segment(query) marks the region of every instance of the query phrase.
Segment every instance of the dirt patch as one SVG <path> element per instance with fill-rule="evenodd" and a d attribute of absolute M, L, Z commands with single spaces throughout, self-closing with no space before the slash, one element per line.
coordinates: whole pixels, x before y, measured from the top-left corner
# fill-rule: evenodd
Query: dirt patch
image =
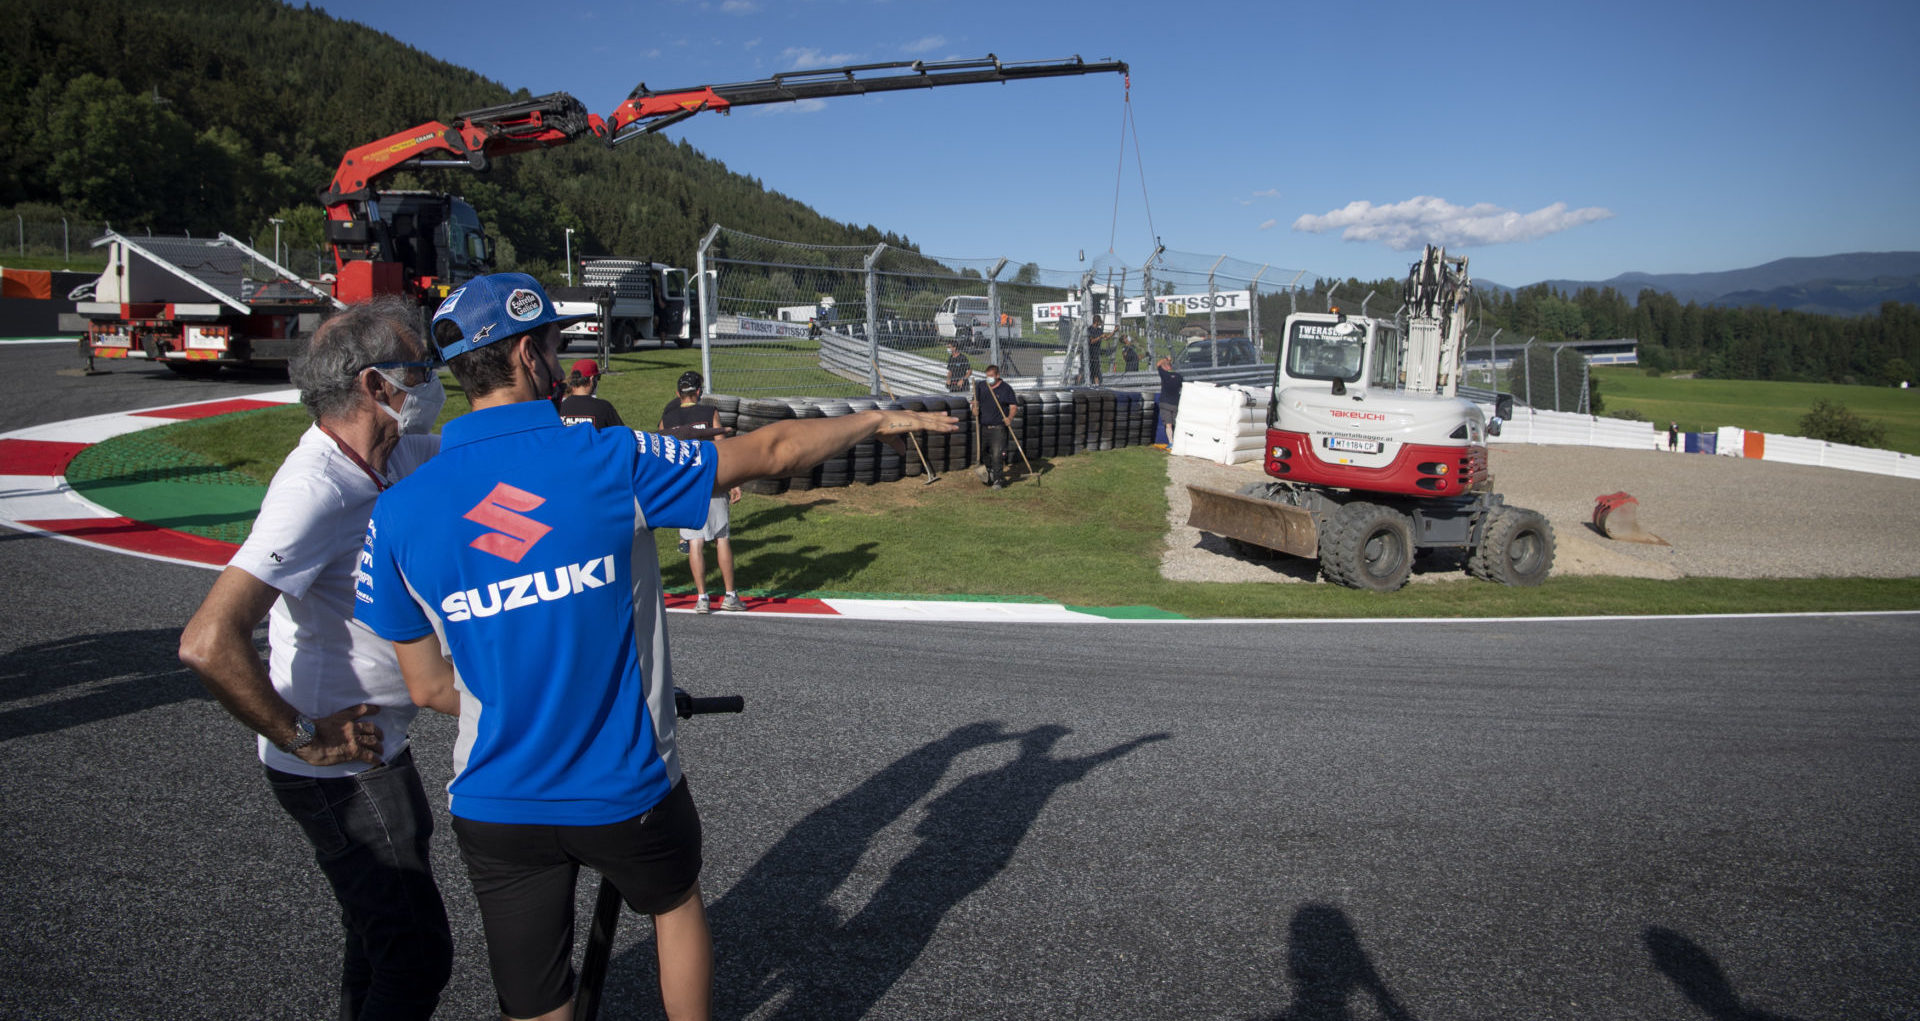
<path fill-rule="evenodd" d="M 1541 511 L 1553 524 L 1557 537 L 1556 574 L 1643 577 L 1910 577 L 1920 573 L 1920 481 L 1871 474 L 1725 457 L 1595 447 L 1497 445 L 1489 452 L 1496 488 L 1509 503 Z M 1218 538 L 1187 527 L 1189 484 L 1232 490 L 1265 477 L 1258 462 L 1230 467 L 1191 457 L 1169 457 L 1169 529 L 1161 574 L 1179 581 L 1312 581 L 1316 565 L 1287 557 L 1270 563 L 1244 560 Z M 1608 540 L 1589 525 L 1595 498 L 1619 490 L 1636 496 L 1640 525 L 1670 544 L 1654 546 Z M 1414 581 L 1459 578 L 1459 564 L 1449 557 L 1416 565 Z"/>

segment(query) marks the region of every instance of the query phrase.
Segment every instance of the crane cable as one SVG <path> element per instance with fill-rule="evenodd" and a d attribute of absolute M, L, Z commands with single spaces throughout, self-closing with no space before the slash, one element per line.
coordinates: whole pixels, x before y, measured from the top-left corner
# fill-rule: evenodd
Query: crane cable
<path fill-rule="evenodd" d="M 1130 99 L 1130 73 L 1123 76 L 1124 85 L 1123 114 L 1121 122 L 1120 149 L 1117 161 L 1115 194 L 1110 231 L 1109 252 L 1113 252 L 1117 231 L 1121 181 L 1123 176 L 1127 137 L 1130 130 L 1133 138 L 1136 165 L 1140 178 L 1143 204 L 1148 222 L 1150 236 L 1157 239 L 1159 235 L 1154 226 L 1144 173 L 1144 165 L 1140 157 L 1138 130 L 1133 116 Z"/>

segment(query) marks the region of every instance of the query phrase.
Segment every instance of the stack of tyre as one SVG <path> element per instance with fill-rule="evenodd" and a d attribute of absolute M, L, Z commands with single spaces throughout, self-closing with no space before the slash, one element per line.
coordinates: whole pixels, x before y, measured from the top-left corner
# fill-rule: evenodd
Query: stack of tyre
<path fill-rule="evenodd" d="M 777 399 L 747 399 L 740 402 L 735 427 L 738 434 L 745 434 L 778 421 L 789 420 L 794 417 L 793 409 L 786 401 Z M 751 480 L 742 486 L 743 491 L 765 495 L 772 495 L 787 491 L 790 479 L 783 477 Z"/>
<path fill-rule="evenodd" d="M 702 400 L 718 410 L 722 424 L 744 434 L 777 421 L 842 416 L 873 409 L 941 412 L 956 418 L 959 427 L 951 434 L 912 433 L 905 456 L 876 439 L 865 441 L 803 473 L 777 479 L 757 480 L 742 488 L 760 494 L 894 482 L 907 477 L 963 471 L 979 460 L 968 394 L 924 394 L 892 398 L 876 395 L 836 398 L 783 397 L 754 399 L 712 394 Z M 1028 459 L 1064 457 L 1083 450 L 1108 450 L 1152 442 L 1158 405 L 1147 394 L 1100 388 L 1036 389 L 1016 393 L 1015 434 L 1021 450 L 1009 454 L 1017 460 L 1023 451 Z"/>

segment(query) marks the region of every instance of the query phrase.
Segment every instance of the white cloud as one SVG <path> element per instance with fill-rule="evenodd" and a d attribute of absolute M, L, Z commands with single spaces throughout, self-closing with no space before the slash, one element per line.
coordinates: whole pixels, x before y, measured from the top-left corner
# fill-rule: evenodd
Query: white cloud
<path fill-rule="evenodd" d="M 1433 196 L 1418 196 L 1403 202 L 1377 206 L 1362 200 L 1318 216 L 1305 214 L 1292 223 L 1292 230 L 1315 233 L 1339 230 L 1344 241 L 1379 241 L 1396 250 L 1406 250 L 1427 243 L 1455 246 L 1485 245 L 1531 241 L 1587 223 L 1612 218 L 1612 211 L 1598 207 L 1571 209 L 1562 201 L 1525 214 L 1483 202 L 1465 208 Z"/>
<path fill-rule="evenodd" d="M 946 45 L 947 39 L 943 36 L 927 36 L 907 44 L 903 48 L 904 52 L 911 53 L 922 53 L 940 48 Z"/>
<path fill-rule="evenodd" d="M 1258 229 L 1263 231 L 1268 230 L 1276 226 L 1278 221 L 1275 219 L 1270 218 L 1259 224 Z"/>
<path fill-rule="evenodd" d="M 723 0 L 719 7 L 722 12 L 728 14 L 749 14 L 756 13 L 759 9 L 759 5 L 751 0 Z"/>
<path fill-rule="evenodd" d="M 1269 188 L 1268 189 L 1258 190 L 1252 194 L 1256 197 L 1277 197 L 1281 194 L 1278 188 Z"/>
<path fill-rule="evenodd" d="M 858 55 L 849 53 L 837 53 L 827 54 L 817 49 L 788 47 L 782 51 L 782 59 L 788 62 L 791 69 L 804 69 L 828 67 L 858 62 Z"/>

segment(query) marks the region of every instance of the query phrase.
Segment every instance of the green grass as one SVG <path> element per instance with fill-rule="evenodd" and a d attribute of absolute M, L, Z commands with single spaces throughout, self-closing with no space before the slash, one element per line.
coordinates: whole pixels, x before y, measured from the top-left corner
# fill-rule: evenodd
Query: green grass
<path fill-rule="evenodd" d="M 44 256 L 24 256 L 0 252 L 0 264 L 8 268 L 36 270 L 52 270 L 99 273 L 106 269 L 106 257 L 85 255 L 69 260 L 58 257 Z M 64 298 L 64 294 L 56 297 Z"/>
<path fill-rule="evenodd" d="M 1170 582 L 1158 576 L 1166 518 L 1164 454 L 1143 447 L 1059 458 L 1003 491 L 988 491 L 967 472 L 948 473 L 930 487 L 917 477 L 890 484 L 747 496 L 733 509 L 738 585 L 748 594 L 876 594 L 1040 600 L 1092 607 L 1149 606 L 1192 617 L 1413 617 L 1593 615 L 1920 609 L 1920 579 L 1653 580 L 1597 577 L 1555 577 L 1538 589 L 1512 589 L 1467 579 L 1417 583 L 1393 594 L 1362 593 L 1321 584 L 1241 584 Z M 295 406 L 182 424 L 144 433 L 202 458 L 206 464 L 265 482 L 308 421 Z M 699 365 L 697 350 L 649 350 L 614 356 L 600 390 L 633 426 L 653 427 L 681 372 Z M 1681 393 L 1692 387 L 1707 387 L 1707 407 L 1766 407 L 1765 395 L 1794 384 L 1733 384 L 1724 393 L 1710 381 L 1649 380 L 1656 392 Z M 666 583 L 672 591 L 692 591 L 674 530 L 656 533 Z M 1681 422 L 1692 429 L 1734 423 L 1688 403 Z M 451 392 L 443 421 L 468 409 L 458 390 Z M 561 356 L 568 365 L 583 352 Z"/>
<path fill-rule="evenodd" d="M 1829 384 L 1646 377 L 1644 370 L 1619 367 L 1593 369 L 1607 412 L 1630 408 L 1660 426 L 1677 419 L 1683 431 L 1709 431 L 1724 425 L 1785 435 L 1800 435 L 1799 419 L 1819 400 L 1841 403 L 1854 413 L 1885 425 L 1887 449 L 1920 455 L 1920 390 Z"/>

